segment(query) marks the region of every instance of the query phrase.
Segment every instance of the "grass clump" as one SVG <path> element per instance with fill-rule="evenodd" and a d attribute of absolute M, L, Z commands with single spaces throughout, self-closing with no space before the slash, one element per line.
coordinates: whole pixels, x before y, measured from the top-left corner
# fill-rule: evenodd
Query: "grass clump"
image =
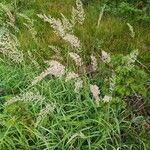
<path fill-rule="evenodd" d="M 6 1 L 1 4 L 5 9 L 0 11 L 1 20 L 0 41 L 0 142 L 0 150 L 13 149 L 21 149 L 26 150 L 33 149 L 37 150 L 46 149 L 87 149 L 91 150 L 108 149 L 133 149 L 145 150 L 149 149 L 149 108 L 149 59 L 147 51 L 149 42 L 147 30 L 149 28 L 139 24 L 133 24 L 121 19 L 110 16 L 105 12 L 106 6 L 101 4 L 101 11 L 95 9 L 98 2 L 85 5 L 79 0 L 74 5 L 73 1 L 53 1 L 43 3 L 43 0 L 37 0 L 33 2 L 27 1 L 27 8 L 23 7 L 24 1 L 16 1 L 16 3 Z M 59 7 L 62 14 L 56 12 Z M 13 15 L 14 21 L 9 17 Z M 11 9 L 7 4 L 12 4 Z M 66 2 L 68 5 L 62 5 Z M 66 14 L 71 11 L 70 15 Z"/>

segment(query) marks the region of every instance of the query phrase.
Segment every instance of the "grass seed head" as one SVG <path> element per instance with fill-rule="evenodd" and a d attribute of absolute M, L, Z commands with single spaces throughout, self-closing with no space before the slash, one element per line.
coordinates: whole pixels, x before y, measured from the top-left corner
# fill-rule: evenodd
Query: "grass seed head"
<path fill-rule="evenodd" d="M 76 53 L 70 52 L 69 55 L 73 60 L 75 62 L 76 66 L 81 67 L 83 65 L 82 58 Z"/>
<path fill-rule="evenodd" d="M 90 90 L 93 96 L 96 101 L 96 104 L 99 105 L 99 101 L 100 97 L 99 99 L 100 92 L 99 87 L 96 85 L 90 85 Z"/>
<path fill-rule="evenodd" d="M 83 81 L 80 79 L 78 79 L 75 83 L 75 87 L 74 92 L 77 93 L 78 93 L 83 86 Z"/>
<path fill-rule="evenodd" d="M 95 56 L 93 55 L 91 55 L 91 63 L 93 71 L 96 71 L 98 67 L 97 60 Z"/>
<path fill-rule="evenodd" d="M 61 64 L 57 61 L 53 60 L 49 61 L 47 61 L 47 63 L 49 66 L 46 70 L 42 72 L 39 76 L 35 77 L 36 78 L 32 81 L 32 85 L 34 85 L 38 83 L 39 82 L 48 75 L 54 75 L 56 77 L 60 77 L 64 75 L 65 73 L 65 66 Z"/>
<path fill-rule="evenodd" d="M 111 59 L 110 54 L 109 54 L 103 50 L 102 51 L 102 61 L 105 63 L 110 63 Z"/>
<path fill-rule="evenodd" d="M 73 80 L 79 77 L 79 75 L 74 72 L 69 72 L 66 77 L 66 81 L 65 79 L 66 82 L 72 80 Z"/>
<path fill-rule="evenodd" d="M 111 101 L 112 99 L 112 97 L 108 95 L 105 95 L 103 99 L 103 102 L 107 103 Z"/>

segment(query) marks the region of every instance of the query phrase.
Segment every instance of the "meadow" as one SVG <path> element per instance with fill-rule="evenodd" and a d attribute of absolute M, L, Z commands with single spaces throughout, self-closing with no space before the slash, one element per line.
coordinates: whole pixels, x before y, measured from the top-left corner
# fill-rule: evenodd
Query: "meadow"
<path fill-rule="evenodd" d="M 149 141 L 150 137 L 150 106 L 149 102 L 150 96 L 150 23 L 149 9 L 150 3 L 145 0 L 135 0 L 132 2 L 125 0 L 114 0 L 110 1 L 100 0 L 46 0 L 1 0 L 0 3 L 0 150 L 101 150 L 150 150 L 150 145 Z"/>

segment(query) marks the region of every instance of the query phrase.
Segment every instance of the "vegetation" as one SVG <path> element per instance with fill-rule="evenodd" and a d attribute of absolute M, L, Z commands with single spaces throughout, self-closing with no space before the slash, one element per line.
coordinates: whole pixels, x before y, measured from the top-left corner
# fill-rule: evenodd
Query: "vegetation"
<path fill-rule="evenodd" d="M 149 26 L 150 19 L 149 12 L 149 2 L 145 0 L 136 0 L 132 1 L 124 0 L 101 1 L 97 0 L 49 0 L 51 1 L 37 0 L 32 1 L 28 0 L 1 0 L 0 7 L 0 150 L 39 150 L 44 149 L 46 150 L 65 149 L 110 150 L 116 149 L 127 150 L 148 150 L 150 147 L 149 141 L 150 135 L 149 107 L 150 89 L 149 73 L 150 57 L 149 45 L 150 47 Z"/>

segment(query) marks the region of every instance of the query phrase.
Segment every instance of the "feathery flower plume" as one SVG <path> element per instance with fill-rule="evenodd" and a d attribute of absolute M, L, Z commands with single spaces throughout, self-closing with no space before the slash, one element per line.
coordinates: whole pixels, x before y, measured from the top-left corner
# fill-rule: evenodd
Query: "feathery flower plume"
<path fill-rule="evenodd" d="M 66 42 L 70 43 L 71 46 L 77 48 L 77 49 L 81 49 L 80 42 L 80 41 L 75 35 L 71 34 L 69 34 L 67 33 L 63 38 Z"/>
<path fill-rule="evenodd" d="M 60 19 L 56 19 L 50 16 L 51 15 L 47 16 L 45 14 L 41 15 L 43 14 L 38 14 L 38 17 L 44 20 L 44 21 L 49 23 L 54 30 L 56 34 L 62 37 L 66 36 L 65 35 L 65 31 L 66 33 L 65 28 L 63 25 L 61 20 Z"/>
<path fill-rule="evenodd" d="M 76 0 L 76 4 L 78 13 L 78 21 L 80 24 L 84 24 L 83 23 L 85 19 L 85 15 L 82 2 L 80 1 L 82 0 Z"/>
<path fill-rule="evenodd" d="M 69 19 L 68 19 L 62 14 L 61 13 L 62 19 L 61 18 L 63 26 L 65 29 L 66 34 L 68 31 L 68 33 L 72 33 L 73 31 L 73 26 Z"/>
<path fill-rule="evenodd" d="M 72 28 L 74 27 L 76 21 L 82 24 L 85 18 L 84 13 L 84 11 L 81 0 L 76 0 L 76 3 L 77 9 L 73 8 L 72 19 L 73 20 L 75 21 L 71 21 L 68 19 L 62 14 L 60 15 L 62 15 L 62 19 L 56 19 L 50 16 L 50 15 L 48 16 L 40 14 L 38 14 L 38 18 L 39 17 L 44 20 L 44 21 L 49 23 L 54 30 L 57 35 L 58 35 L 64 40 L 69 43 L 70 43 L 71 46 L 77 48 L 79 51 L 81 48 L 80 41 L 74 34 L 73 36 L 73 32 Z"/>
<path fill-rule="evenodd" d="M 7 16 L 6 24 L 3 22 L 4 26 L 6 25 L 6 27 L 8 25 L 12 27 L 14 27 L 12 28 L 16 30 L 16 31 L 20 30 L 15 26 L 15 23 L 16 19 L 14 15 L 11 11 L 11 8 L 7 5 L 3 5 L 5 4 L 0 3 L 0 10 L 3 10 Z"/>
<path fill-rule="evenodd" d="M 110 63 L 111 59 L 110 56 L 111 55 L 106 52 L 102 50 L 102 61 L 105 63 Z"/>
<path fill-rule="evenodd" d="M 6 56 L 13 60 L 14 62 L 19 63 L 23 61 L 23 55 L 18 49 L 19 45 L 20 47 L 18 39 L 13 35 L 6 31 L 6 29 L 2 28 L 0 28 L 0 52 L 4 54 Z"/>
<path fill-rule="evenodd" d="M 81 67 L 83 64 L 83 63 L 81 58 L 78 54 L 71 52 L 69 54 L 72 59 L 73 59 L 76 65 L 77 66 Z"/>
<path fill-rule="evenodd" d="M 134 67 L 135 60 L 136 61 L 139 54 L 139 53 L 138 49 L 133 51 L 127 56 L 128 60 L 127 64 L 130 70 L 131 69 Z"/>
<path fill-rule="evenodd" d="M 134 38 L 135 37 L 135 33 L 132 25 L 128 23 L 127 24 L 128 28 L 129 27 L 131 37 Z"/>
<path fill-rule="evenodd" d="M 85 19 L 85 13 L 83 7 L 82 1 L 80 0 L 76 0 L 76 8 L 73 7 L 72 10 L 72 24 L 75 25 L 76 23 L 77 22 L 81 24 L 83 24 L 83 23 Z"/>
<path fill-rule="evenodd" d="M 57 46 L 51 45 L 47 46 L 55 52 L 55 53 L 59 53 L 60 54 L 61 49 Z"/>
<path fill-rule="evenodd" d="M 71 27 L 72 28 L 70 23 L 63 15 L 63 19 L 62 20 L 58 19 L 56 19 L 52 17 L 49 14 L 48 18 L 44 13 L 44 15 L 40 14 L 38 14 L 38 18 L 39 17 L 42 19 L 44 19 L 44 21 L 49 23 L 54 30 L 56 34 L 62 38 L 64 40 L 69 43 L 70 43 L 71 46 L 76 48 L 79 49 L 81 48 L 80 44 L 80 40 L 74 35 L 73 36 L 72 31 Z"/>
<path fill-rule="evenodd" d="M 107 95 L 105 95 L 103 99 L 103 103 L 104 101 L 106 103 L 111 101 L 112 99 L 112 97 Z"/>
<path fill-rule="evenodd" d="M 60 77 L 65 74 L 65 66 L 54 60 L 50 60 L 52 61 L 48 61 L 47 63 L 49 66 L 49 68 L 48 68 L 44 71 L 32 81 L 32 85 L 34 85 L 38 83 L 39 82 L 48 75 L 54 75 L 56 77 Z"/>
<path fill-rule="evenodd" d="M 97 60 L 95 56 L 91 55 L 91 62 L 93 71 L 96 71 L 98 67 Z"/>
<path fill-rule="evenodd" d="M 77 93 L 78 93 L 83 86 L 83 81 L 80 79 L 78 79 L 75 83 L 75 87 L 74 92 Z"/>
<path fill-rule="evenodd" d="M 113 71 L 112 74 L 112 75 L 110 79 L 110 83 L 109 90 L 111 94 L 112 94 L 115 88 L 116 79 L 116 75 Z"/>
<path fill-rule="evenodd" d="M 76 10 L 73 6 L 72 9 L 72 17 L 71 22 L 74 27 L 75 25 L 78 21 L 77 22 L 78 18 L 77 20 L 78 16 L 78 13 L 77 8 Z"/>
<path fill-rule="evenodd" d="M 90 85 L 90 90 L 93 95 L 94 99 L 95 98 L 97 106 L 99 106 L 99 99 L 100 91 L 98 86 L 96 85 Z"/>
<path fill-rule="evenodd" d="M 62 62 L 63 58 L 61 54 L 61 48 L 60 48 L 57 46 L 49 45 L 48 47 L 52 49 L 55 53 L 55 55 L 51 57 L 53 58 L 51 59 L 60 60 L 61 60 Z"/>
<path fill-rule="evenodd" d="M 50 105 L 52 104 L 47 104 L 45 108 L 42 109 L 38 115 L 36 123 L 35 127 L 36 126 L 37 128 L 37 126 L 42 120 L 42 119 L 46 117 L 49 113 L 54 111 L 54 106 Z"/>
<path fill-rule="evenodd" d="M 36 102 L 46 100 L 44 99 L 46 98 L 41 95 L 40 94 L 38 91 L 34 92 L 29 92 L 31 91 L 24 93 L 23 93 L 10 99 L 9 101 L 4 104 L 7 106 L 13 104 L 19 101 L 26 102 L 31 102 L 35 101 Z"/>
<path fill-rule="evenodd" d="M 73 72 L 69 72 L 66 77 L 66 81 L 65 79 L 66 82 L 77 78 L 79 77 L 79 75 Z"/>

